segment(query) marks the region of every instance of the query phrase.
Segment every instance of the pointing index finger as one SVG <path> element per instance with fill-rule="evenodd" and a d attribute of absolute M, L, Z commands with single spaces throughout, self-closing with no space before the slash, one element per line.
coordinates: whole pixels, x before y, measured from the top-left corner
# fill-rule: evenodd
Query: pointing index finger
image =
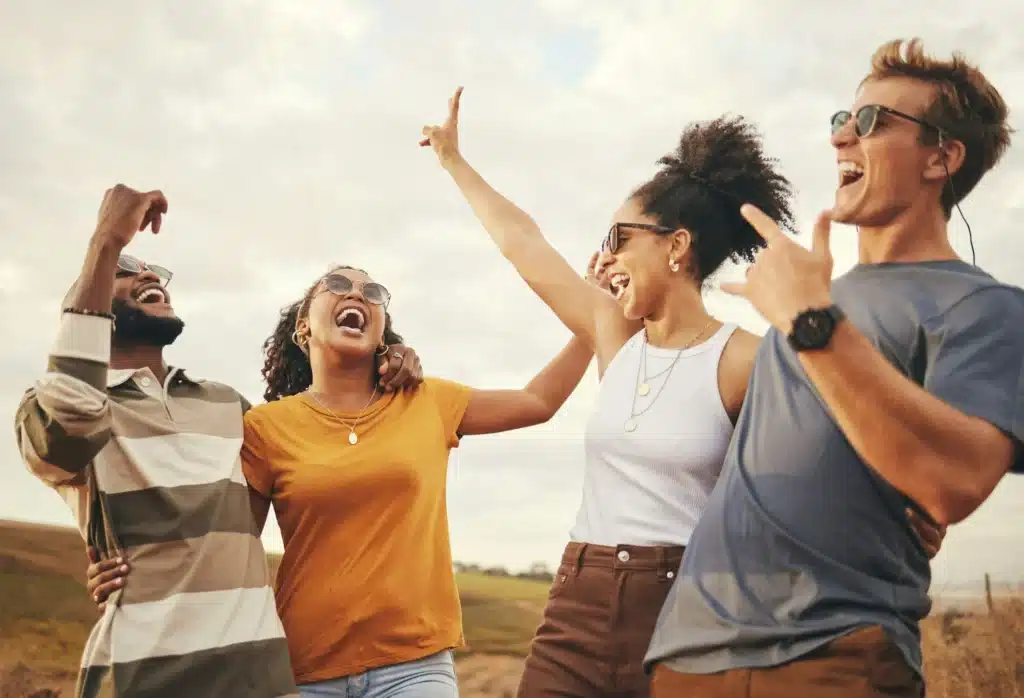
<path fill-rule="evenodd" d="M 450 107 L 449 120 L 453 125 L 458 123 L 461 95 L 463 91 L 463 87 L 461 86 L 457 88 L 457 89 L 451 101 Z"/>
<path fill-rule="evenodd" d="M 761 236 L 769 245 L 770 245 L 786 238 L 776 223 L 766 214 L 752 204 L 746 203 L 740 209 L 741 214 Z"/>

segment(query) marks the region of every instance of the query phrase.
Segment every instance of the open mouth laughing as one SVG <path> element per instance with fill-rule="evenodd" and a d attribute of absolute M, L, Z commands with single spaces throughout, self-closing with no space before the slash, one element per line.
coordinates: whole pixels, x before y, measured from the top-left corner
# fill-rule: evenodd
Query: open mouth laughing
<path fill-rule="evenodd" d="M 341 309 L 335 318 L 336 325 L 347 335 L 358 337 L 363 335 L 367 322 L 367 318 L 364 310 L 357 306 L 348 306 Z"/>
<path fill-rule="evenodd" d="M 616 299 L 620 299 L 624 293 L 630 282 L 630 278 L 627 274 L 620 272 L 609 275 L 609 288 Z"/>
<path fill-rule="evenodd" d="M 141 305 L 146 305 L 169 304 L 169 296 L 165 288 L 159 284 L 155 283 L 145 285 L 136 290 L 133 297 L 136 302 Z"/>
<path fill-rule="evenodd" d="M 847 160 L 842 160 L 838 162 L 839 180 L 839 187 L 841 188 L 857 182 L 863 177 L 864 171 L 861 165 Z"/>

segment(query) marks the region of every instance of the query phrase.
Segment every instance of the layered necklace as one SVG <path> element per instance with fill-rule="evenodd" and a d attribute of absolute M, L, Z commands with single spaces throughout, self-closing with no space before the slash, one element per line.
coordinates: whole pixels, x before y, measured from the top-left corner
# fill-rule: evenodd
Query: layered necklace
<path fill-rule="evenodd" d="M 306 392 L 312 400 L 329 414 L 333 418 L 345 426 L 349 430 L 348 441 L 352 446 L 358 444 L 358 437 L 355 428 L 367 415 L 362 414 L 371 404 L 377 393 L 376 385 L 368 401 L 360 411 L 358 416 L 351 422 L 344 420 L 333 410 L 329 408 L 308 388 Z"/>
<path fill-rule="evenodd" d="M 677 351 L 675 356 L 668 367 L 652 375 L 647 374 L 647 350 L 649 341 L 646 328 L 644 329 L 641 356 L 638 367 L 635 391 L 633 393 L 630 411 L 630 415 L 624 423 L 624 431 L 629 432 L 635 431 L 638 425 L 637 418 L 652 407 L 668 383 L 671 374 L 683 353 L 697 342 L 711 325 L 713 319 L 709 318 L 704 327 L 691 338 L 689 342 Z M 651 381 L 664 375 L 665 377 L 657 391 L 644 408 L 638 411 L 636 405 L 638 396 L 645 397 L 651 393 Z"/>

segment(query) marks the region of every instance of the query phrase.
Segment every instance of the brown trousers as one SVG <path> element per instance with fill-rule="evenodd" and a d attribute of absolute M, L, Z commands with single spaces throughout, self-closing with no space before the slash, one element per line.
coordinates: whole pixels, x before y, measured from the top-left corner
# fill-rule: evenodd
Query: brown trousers
<path fill-rule="evenodd" d="M 657 618 L 682 560 L 683 547 L 599 546 L 571 542 L 566 549 L 551 589 L 542 624 L 534 637 L 518 691 L 518 698 L 647 698 L 650 694 L 650 677 L 643 672 L 642 661 L 648 648 Z"/>
<path fill-rule="evenodd" d="M 652 698 L 678 698 L 692 696 L 703 698 L 923 698 L 924 690 L 923 682 L 906 664 L 901 652 L 886 636 L 881 628 L 871 627 L 840 638 L 820 649 L 790 663 L 771 668 L 733 670 L 707 675 L 679 674 L 660 664 L 655 668 L 652 689 Z"/>

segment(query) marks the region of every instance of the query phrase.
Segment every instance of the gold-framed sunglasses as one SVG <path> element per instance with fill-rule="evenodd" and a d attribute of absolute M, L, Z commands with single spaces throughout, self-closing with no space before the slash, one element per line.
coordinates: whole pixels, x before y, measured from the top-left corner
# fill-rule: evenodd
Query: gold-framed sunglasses
<path fill-rule="evenodd" d="M 391 298 L 391 294 L 382 284 L 372 281 L 362 283 L 361 292 L 366 301 L 374 305 L 387 306 Z M 332 273 L 323 278 L 325 289 L 335 295 L 343 296 L 351 292 L 355 286 L 355 282 L 346 275 L 338 273 Z"/>

